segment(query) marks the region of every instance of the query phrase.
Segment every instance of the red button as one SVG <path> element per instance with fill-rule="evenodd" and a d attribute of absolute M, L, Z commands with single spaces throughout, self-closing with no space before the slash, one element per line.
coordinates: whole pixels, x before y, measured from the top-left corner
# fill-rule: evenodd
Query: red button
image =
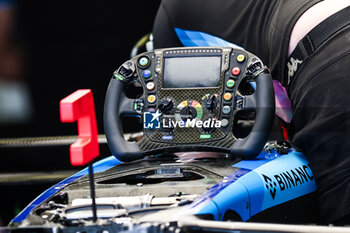
<path fill-rule="evenodd" d="M 241 71 L 239 67 L 234 67 L 232 70 L 232 74 L 236 76 L 240 74 Z"/>

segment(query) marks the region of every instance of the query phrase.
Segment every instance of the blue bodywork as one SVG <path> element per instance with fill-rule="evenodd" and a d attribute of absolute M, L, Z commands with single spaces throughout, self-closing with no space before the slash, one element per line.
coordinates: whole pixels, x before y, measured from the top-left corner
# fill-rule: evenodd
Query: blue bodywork
<path fill-rule="evenodd" d="M 187 213 L 199 215 L 207 214 L 211 214 L 215 220 L 222 220 L 223 216 L 226 211 L 231 210 L 237 213 L 243 221 L 247 221 L 253 216 L 267 209 L 313 192 L 317 189 L 314 176 L 305 157 L 302 153 L 291 150 L 289 154 L 285 155 L 281 155 L 276 152 L 274 154 L 275 159 L 267 159 L 266 153 L 262 152 L 255 160 L 242 161 L 232 166 L 240 169 L 225 177 L 222 181 L 212 187 L 193 202 L 187 206 Z M 47 190 L 39 196 L 11 221 L 14 223 L 19 223 L 25 219 L 29 214 L 33 210 L 55 194 L 71 183 L 84 176 L 89 172 L 87 168 L 55 185 Z M 94 164 L 94 173 L 102 172 L 121 163 L 113 155 Z"/>
<path fill-rule="evenodd" d="M 253 216 L 267 209 L 289 201 L 313 192 L 317 189 L 314 176 L 304 155 L 300 152 L 292 151 L 287 155 L 281 156 L 273 160 L 263 159 L 264 152 L 260 154 L 256 160 L 247 161 L 243 161 L 233 166 L 241 169 L 223 179 L 222 181 L 211 188 L 192 204 L 192 208 L 198 208 L 197 205 L 202 205 L 196 214 L 212 214 L 216 220 L 222 220 L 224 213 L 229 210 L 236 212 L 245 222 Z M 205 202 L 210 200 L 211 204 Z"/>
<path fill-rule="evenodd" d="M 17 223 L 19 223 L 25 219 L 30 213 L 30 212 L 43 203 L 49 198 L 64 188 L 68 185 L 80 178 L 88 174 L 88 168 L 86 168 L 71 176 L 48 189 L 40 195 L 23 210 L 10 222 Z M 104 159 L 93 164 L 93 169 L 94 173 L 97 173 L 105 171 L 121 163 L 122 162 L 118 160 L 113 156 L 111 156 Z"/>
<path fill-rule="evenodd" d="M 231 47 L 236 49 L 240 49 L 244 50 L 245 49 L 237 45 L 224 40 L 220 38 L 203 32 L 186 30 L 178 28 L 175 28 L 175 31 L 178 37 L 182 44 L 186 47 L 200 47 L 200 46 L 204 47 L 209 46 L 216 47 Z"/>

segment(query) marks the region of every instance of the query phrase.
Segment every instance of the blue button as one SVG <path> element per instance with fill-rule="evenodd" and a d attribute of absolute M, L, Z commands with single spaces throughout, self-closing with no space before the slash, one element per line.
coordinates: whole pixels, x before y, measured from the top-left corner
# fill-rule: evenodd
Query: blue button
<path fill-rule="evenodd" d="M 164 135 L 163 137 L 162 135 L 162 140 L 173 140 L 173 136 L 171 135 Z"/>
<path fill-rule="evenodd" d="M 142 72 L 142 76 L 147 79 L 147 78 L 151 77 L 151 71 L 150 70 L 146 70 Z"/>

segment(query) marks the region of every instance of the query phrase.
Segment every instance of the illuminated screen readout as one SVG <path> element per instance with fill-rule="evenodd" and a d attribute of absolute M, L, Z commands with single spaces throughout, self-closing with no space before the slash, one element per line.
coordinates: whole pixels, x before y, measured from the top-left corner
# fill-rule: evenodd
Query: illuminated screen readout
<path fill-rule="evenodd" d="M 164 65 L 163 84 L 163 88 L 190 88 L 213 87 L 218 87 L 220 82 L 221 60 L 221 56 L 210 56 L 206 57 L 179 57 L 165 58 Z"/>

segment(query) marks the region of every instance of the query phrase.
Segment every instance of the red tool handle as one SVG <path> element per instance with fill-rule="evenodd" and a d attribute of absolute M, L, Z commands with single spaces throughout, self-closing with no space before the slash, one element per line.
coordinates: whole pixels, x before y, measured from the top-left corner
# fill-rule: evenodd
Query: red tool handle
<path fill-rule="evenodd" d="M 73 122 L 78 121 L 78 132 L 79 136 L 77 141 L 70 146 L 70 158 L 72 166 L 79 166 L 87 164 L 99 155 L 98 134 L 96 120 L 95 109 L 93 97 L 91 89 L 80 89 L 60 101 L 60 117 L 62 122 Z"/>

